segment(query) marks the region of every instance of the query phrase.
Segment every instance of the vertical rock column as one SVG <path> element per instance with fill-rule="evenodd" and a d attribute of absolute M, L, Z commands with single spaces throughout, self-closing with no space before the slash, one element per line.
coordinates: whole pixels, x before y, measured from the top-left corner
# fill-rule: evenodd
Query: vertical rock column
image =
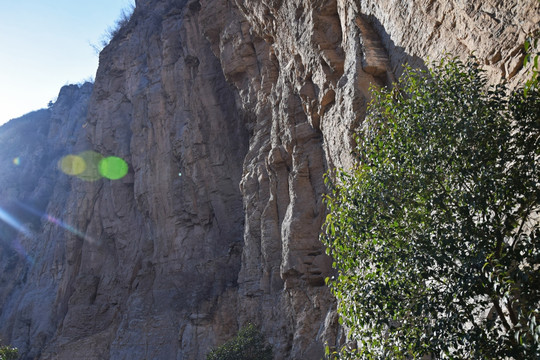
<path fill-rule="evenodd" d="M 334 1 L 274 1 L 253 2 L 239 1 L 202 1 L 201 26 L 221 64 L 226 78 L 237 88 L 239 105 L 249 119 L 250 147 L 244 162 L 241 186 L 246 216 L 242 262 L 239 278 L 241 321 L 259 323 L 280 358 L 317 358 L 323 356 L 324 345 L 336 345 L 338 329 L 334 301 L 323 279 L 331 274 L 331 262 L 319 240 L 319 234 L 325 213 L 322 197 L 326 190 L 323 182 L 325 170 L 334 166 L 347 166 L 351 164 L 352 132 L 365 112 L 369 84 L 385 84 L 391 77 L 387 68 L 388 59 L 380 41 L 368 24 L 361 28 L 355 21 L 356 17 L 351 8 Z"/>

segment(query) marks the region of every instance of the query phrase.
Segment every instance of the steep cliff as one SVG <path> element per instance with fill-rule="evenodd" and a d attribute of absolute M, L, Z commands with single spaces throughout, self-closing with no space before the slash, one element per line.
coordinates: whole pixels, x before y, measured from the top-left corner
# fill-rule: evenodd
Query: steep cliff
<path fill-rule="evenodd" d="M 522 41 L 540 22 L 538 1 L 424 1 L 262 0 L 139 0 L 133 16 L 101 54 L 95 85 L 64 87 L 52 108 L 13 121 L 0 129 L 2 173 L 0 177 L 1 213 L 0 337 L 18 347 L 27 359 L 203 359 L 209 348 L 227 340 L 246 321 L 257 324 L 273 346 L 277 359 L 321 359 L 325 344 L 335 345 L 341 337 L 333 300 L 323 282 L 333 271 L 318 236 L 325 215 L 323 174 L 332 167 L 351 165 L 352 132 L 364 118 L 370 85 L 387 85 L 399 74 L 404 63 L 422 67 L 426 58 L 438 59 L 445 52 L 464 58 L 474 51 L 493 79 L 504 77 L 516 85 L 524 79 Z M 129 165 L 128 175 L 119 180 L 70 176 L 59 171 L 57 164 L 63 155 L 86 152 L 123 158 Z"/>
<path fill-rule="evenodd" d="M 67 217 L 66 206 L 72 186 L 69 177 L 61 175 L 56 163 L 60 158 L 73 152 L 84 137 L 83 125 L 86 118 L 88 103 L 93 88 L 92 84 L 86 83 L 80 87 L 76 85 L 66 86 L 61 89 L 56 103 L 52 108 L 32 113 L 11 121 L 0 128 L 0 163 L 3 171 L 0 175 L 0 268 L 0 337 L 17 345 L 26 358 L 37 359 L 56 331 L 68 301 L 58 295 L 59 286 L 66 264 L 66 245 L 77 235 L 65 230 L 66 226 L 60 220 Z"/>

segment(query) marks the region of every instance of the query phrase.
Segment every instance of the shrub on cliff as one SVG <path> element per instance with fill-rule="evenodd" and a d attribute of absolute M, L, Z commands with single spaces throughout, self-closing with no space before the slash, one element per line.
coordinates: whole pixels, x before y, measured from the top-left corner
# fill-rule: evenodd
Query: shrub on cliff
<path fill-rule="evenodd" d="M 526 93 L 521 90 L 509 92 L 503 84 L 489 87 L 477 64 L 452 60 L 435 64 L 430 71 L 408 70 L 393 90 L 375 91 L 366 122 L 357 136 L 357 165 L 350 171 L 338 171 L 331 186 L 332 191 L 327 198 L 329 212 L 322 237 L 340 275 L 328 283 L 339 302 L 339 312 L 354 348 L 342 349 L 343 358 L 382 359 L 420 359 L 428 354 L 438 359 L 539 359 L 540 355 L 540 102 L 537 82 L 529 86 Z"/>
<path fill-rule="evenodd" d="M 224 344 L 213 350 L 207 355 L 206 360 L 273 360 L 272 347 L 266 343 L 263 336 L 254 325 L 250 324 L 241 329 L 235 337 Z"/>
<path fill-rule="evenodd" d="M 110 27 L 106 30 L 105 38 L 102 42 L 103 46 L 106 46 L 115 36 L 119 34 L 120 30 L 128 24 L 133 14 L 136 6 L 132 4 L 126 8 L 122 9 L 119 17 L 116 21 L 114 26 Z"/>
<path fill-rule="evenodd" d="M 90 43 L 89 45 L 92 47 L 96 54 L 99 54 L 103 49 L 105 47 L 117 36 L 124 27 L 126 27 L 133 15 L 135 10 L 135 4 L 133 3 L 126 8 L 122 9 L 120 15 L 113 26 L 108 27 L 105 32 L 101 37 L 99 44 Z M 95 81 L 89 81 L 93 83 Z"/>
<path fill-rule="evenodd" d="M 18 357 L 18 350 L 9 346 L 0 346 L 0 360 L 16 360 Z"/>
<path fill-rule="evenodd" d="M 530 35 L 527 39 L 524 44 L 525 51 L 526 53 L 524 61 L 524 66 L 527 66 L 528 63 L 532 63 L 531 69 L 532 75 L 530 80 L 526 83 L 524 91 L 526 95 L 529 88 L 532 87 L 538 87 L 540 66 L 539 62 L 540 58 L 540 49 L 539 45 L 540 35 L 540 29 L 534 33 Z"/>

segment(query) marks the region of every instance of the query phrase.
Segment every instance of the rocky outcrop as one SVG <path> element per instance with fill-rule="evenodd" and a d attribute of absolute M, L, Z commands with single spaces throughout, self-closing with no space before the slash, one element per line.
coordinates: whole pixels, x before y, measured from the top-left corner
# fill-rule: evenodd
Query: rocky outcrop
<path fill-rule="evenodd" d="M 342 341 L 334 302 L 323 280 L 332 274 L 331 263 L 317 237 L 324 218 L 324 173 L 332 168 L 351 166 L 352 134 L 364 117 L 371 87 L 388 85 L 400 74 L 403 63 L 423 67 L 427 58 L 438 59 L 445 53 L 466 58 L 473 50 L 494 80 L 503 77 L 516 84 L 524 79 L 522 42 L 540 22 L 538 1 L 438 1 L 246 0 L 139 0 L 133 16 L 100 55 L 100 65 L 94 85 L 64 87 L 53 107 L 17 120 L 0 128 L 2 168 L 11 169 L 0 176 L 2 234 L 0 289 L 0 337 L 19 347 L 25 359 L 145 359 L 202 359 L 211 347 L 224 342 L 248 321 L 257 324 L 273 347 L 277 359 L 322 359 L 325 345 L 335 346 Z M 57 170 L 60 157 L 83 152 L 123 158 L 129 165 L 128 175 L 118 180 L 69 176 Z"/>
<path fill-rule="evenodd" d="M 60 220 L 66 218 L 66 211 L 71 185 L 68 176 L 62 176 L 57 164 L 59 159 L 76 151 L 75 147 L 84 137 L 83 127 L 86 117 L 88 104 L 93 86 L 89 82 L 81 86 L 74 85 L 62 87 L 54 107 L 32 113 L 11 121 L 0 128 L 0 167 L 5 170 L 0 175 L 0 269 L 0 337 L 20 348 L 25 358 L 32 359 L 39 358 L 42 351 L 48 344 L 56 332 L 68 300 L 57 293 L 66 265 L 66 255 L 74 256 L 67 251 L 67 244 L 77 236 L 66 230 L 67 225 Z"/>

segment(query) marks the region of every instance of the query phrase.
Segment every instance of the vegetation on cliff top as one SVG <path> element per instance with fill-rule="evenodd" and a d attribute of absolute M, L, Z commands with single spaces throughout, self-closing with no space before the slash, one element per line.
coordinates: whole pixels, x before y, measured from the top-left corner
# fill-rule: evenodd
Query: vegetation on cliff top
<path fill-rule="evenodd" d="M 135 11 L 135 4 L 132 4 L 127 7 L 122 9 L 120 14 L 114 25 L 107 28 L 101 38 L 99 44 L 90 44 L 90 45 L 98 55 L 120 32 L 123 28 L 127 26 L 133 15 Z M 93 83 L 95 81 L 89 81 Z"/>
<path fill-rule="evenodd" d="M 433 65 L 430 71 L 408 70 L 394 89 L 376 91 L 364 126 L 357 135 L 357 166 L 349 172 L 338 171 L 331 186 L 332 191 L 327 198 L 329 213 L 322 238 L 340 275 L 328 283 L 339 302 L 339 312 L 353 346 L 341 350 L 342 358 L 382 359 L 420 359 L 424 356 L 445 359 L 527 359 L 540 358 L 540 128 L 540 99 L 536 71 L 525 89 L 510 92 L 503 84 L 489 87 L 481 69 L 473 62 L 465 64 L 455 60 L 447 60 Z"/>

